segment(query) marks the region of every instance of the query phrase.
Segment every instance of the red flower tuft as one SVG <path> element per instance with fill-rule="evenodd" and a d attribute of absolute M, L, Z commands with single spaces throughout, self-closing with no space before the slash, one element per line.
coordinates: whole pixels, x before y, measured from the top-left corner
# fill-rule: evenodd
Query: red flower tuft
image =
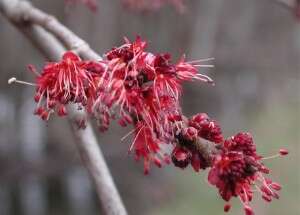
<path fill-rule="evenodd" d="M 187 167 L 190 163 L 192 158 L 192 154 L 187 150 L 183 148 L 179 147 L 175 147 L 172 153 L 172 161 L 175 166 L 183 169 Z"/>
<path fill-rule="evenodd" d="M 134 140 L 130 147 L 130 151 L 133 149 L 135 152 L 136 156 L 136 160 L 138 160 L 142 157 L 144 160 L 144 174 L 148 174 L 149 172 L 151 162 L 152 162 L 157 166 L 161 168 L 162 164 L 161 160 L 166 160 L 165 156 L 160 153 L 159 155 L 159 153 L 161 149 L 161 142 L 156 136 L 153 132 L 151 128 L 150 128 L 145 124 L 139 121 L 136 125 L 136 131 Z"/>
<path fill-rule="evenodd" d="M 192 117 L 189 121 L 189 125 L 197 129 L 198 131 L 198 136 L 208 140 L 216 143 L 220 143 L 223 141 L 223 137 L 221 128 L 219 124 L 214 120 L 211 120 L 206 113 L 199 113 Z"/>
<path fill-rule="evenodd" d="M 63 56 L 61 61 L 56 63 L 48 63 L 43 69 L 41 73 L 36 78 L 36 85 L 37 83 L 36 92 L 34 98 L 37 103 L 37 107 L 35 114 L 39 115 L 44 120 L 48 120 L 50 114 L 56 111 L 60 117 L 67 114 L 65 106 L 69 103 L 75 103 L 81 106 L 86 106 L 89 100 L 95 97 L 97 82 L 99 78 L 100 74 L 88 71 L 93 67 L 102 67 L 95 62 L 82 61 L 79 56 L 72 52 L 66 52 Z"/>
<path fill-rule="evenodd" d="M 108 109 L 117 106 L 121 108 L 121 113 L 128 112 L 138 115 L 142 115 L 142 117 L 150 126 L 154 123 L 150 121 L 159 121 L 158 115 L 162 116 L 180 113 L 179 100 L 179 96 L 181 92 L 181 82 L 186 80 L 199 79 L 197 72 L 197 68 L 192 65 L 181 60 L 177 65 L 171 64 L 171 56 L 168 54 L 153 55 L 152 53 L 144 51 L 148 44 L 139 37 L 132 43 L 127 39 L 125 39 L 125 44 L 119 47 L 114 48 L 105 55 L 107 59 L 105 62 L 108 66 L 102 77 L 100 86 L 107 86 L 99 91 L 98 103 L 104 103 Z M 160 114 L 161 110 L 166 114 Z M 149 113 L 149 111 L 155 113 Z"/>
<path fill-rule="evenodd" d="M 239 197 L 244 206 L 245 212 L 246 215 L 254 214 L 249 204 L 251 202 L 253 194 L 252 184 L 258 187 L 263 199 L 269 202 L 274 198 L 278 198 L 279 196 L 277 192 L 281 188 L 279 184 L 273 182 L 269 179 L 266 179 L 263 174 L 268 174 L 269 172 L 267 168 L 261 163 L 261 156 L 257 155 L 255 145 L 249 133 L 240 133 L 227 140 L 224 142 L 222 150 L 220 154 L 216 155 L 211 169 L 209 173 L 208 180 L 211 184 L 216 186 L 219 190 L 220 194 L 225 201 L 229 201 L 233 197 Z"/>
<path fill-rule="evenodd" d="M 264 158 L 257 154 L 255 144 L 250 133 L 239 133 L 228 139 L 224 140 L 221 128 L 218 122 L 212 119 L 205 113 L 199 113 L 189 118 L 185 117 L 182 113 L 179 101 L 182 94 L 182 85 L 184 81 L 200 80 L 204 82 L 213 83 L 210 78 L 199 73 L 197 68 L 202 60 L 189 62 L 185 61 L 184 57 L 174 64 L 170 54 L 159 54 L 155 55 L 146 51 L 147 43 L 138 37 L 132 42 L 125 38 L 125 44 L 114 48 L 105 54 L 105 59 L 100 62 L 84 61 L 73 52 L 66 52 L 60 62 L 48 63 L 39 75 L 33 66 L 28 66 L 30 71 L 37 75 L 36 81 L 36 92 L 34 97 L 37 107 L 34 113 L 44 120 L 48 120 L 51 113 L 56 112 L 60 117 L 67 114 L 66 105 L 70 103 L 78 105 L 78 108 L 83 108 L 96 119 L 100 131 L 107 130 L 112 119 L 117 119 L 122 127 L 132 124 L 135 129 L 128 134 L 134 133 L 134 139 L 128 152 L 134 152 L 136 160 L 143 159 L 144 165 L 144 173 L 148 174 L 152 162 L 158 167 L 162 167 L 163 162 L 167 164 L 172 163 L 177 167 L 184 169 L 190 164 L 196 172 L 211 167 L 208 176 L 208 181 L 218 188 L 219 193 L 224 200 L 228 201 L 233 197 L 237 197 L 241 200 L 246 215 L 254 215 L 253 211 L 249 204 L 252 200 L 254 190 L 253 185 L 261 193 L 262 199 L 268 202 L 279 198 L 278 191 L 282 188 L 279 184 L 265 177 L 270 171 L 261 161 L 265 159 L 288 155 L 288 150 L 280 149 L 276 155 Z M 81 116 L 76 119 L 78 128 L 86 128 L 86 116 Z M 12 77 L 7 83 L 17 82 L 31 85 L 35 84 L 20 81 Z M 225 213 L 230 210 L 230 203 L 224 206 Z"/>
<path fill-rule="evenodd" d="M 182 82 L 184 81 L 199 80 L 209 82 L 209 78 L 202 78 L 196 67 L 192 64 L 185 62 L 183 58 L 176 64 L 172 63 L 170 54 L 161 54 L 155 55 L 146 51 L 147 43 L 138 36 L 135 41 L 131 42 L 125 38 L 125 44 L 114 48 L 105 54 L 106 58 L 102 63 L 107 65 L 98 85 L 96 102 L 93 105 L 92 112 L 97 119 L 101 130 L 107 130 L 111 118 L 118 117 L 120 126 L 125 126 L 130 123 L 137 124 L 143 124 L 149 136 L 152 136 L 152 140 L 156 139 L 165 143 L 174 142 L 176 134 L 181 132 L 183 124 L 181 110 L 179 103 L 179 98 L 181 94 Z M 197 137 L 197 130 L 192 127 L 187 130 L 186 135 L 195 138 Z M 211 130 L 215 138 L 215 128 Z M 137 152 L 139 155 L 144 153 Z M 116 115 L 116 109 L 119 113 Z M 135 125 L 140 130 L 139 126 Z"/>

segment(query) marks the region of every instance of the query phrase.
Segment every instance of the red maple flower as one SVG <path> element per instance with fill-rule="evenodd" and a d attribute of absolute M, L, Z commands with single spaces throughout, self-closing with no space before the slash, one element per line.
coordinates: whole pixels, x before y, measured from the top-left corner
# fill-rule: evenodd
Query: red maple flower
<path fill-rule="evenodd" d="M 241 200 L 246 215 L 255 215 L 250 205 L 253 196 L 254 188 L 261 193 L 263 199 L 268 202 L 279 198 L 278 191 L 282 188 L 279 184 L 265 177 L 270 171 L 261 161 L 268 158 L 257 155 L 255 143 L 249 133 L 240 133 L 224 141 L 222 131 L 218 122 L 212 119 L 205 113 L 199 113 L 189 118 L 185 117 L 182 113 L 179 101 L 182 94 L 182 82 L 197 80 L 209 83 L 214 83 L 209 77 L 198 73 L 198 68 L 201 64 L 202 60 L 186 62 L 184 56 L 176 63 L 172 63 L 171 54 L 153 54 L 146 51 L 147 43 L 139 37 L 132 42 L 125 38 L 125 44 L 114 48 L 105 54 L 105 59 L 100 62 L 82 60 L 74 53 L 69 51 L 64 54 L 61 61 L 49 63 L 45 66 L 40 75 L 32 65 L 28 68 L 37 75 L 35 84 L 20 81 L 12 77 L 7 83 L 17 82 L 36 86 L 36 92 L 34 98 L 37 103 L 35 114 L 48 121 L 50 113 L 56 112 L 60 116 L 67 115 L 66 104 L 75 104 L 84 109 L 96 118 L 100 130 L 104 131 L 108 129 L 110 121 L 117 118 L 120 125 L 125 126 L 132 123 L 135 129 L 128 134 L 134 133 L 134 138 L 128 152 L 134 152 L 136 160 L 143 159 L 144 165 L 144 173 L 148 174 L 151 163 L 159 167 L 164 163 L 169 164 L 171 160 L 175 166 L 183 169 L 191 165 L 196 172 L 211 167 L 207 180 L 213 185 L 217 187 L 221 196 L 225 201 L 229 201 L 232 197 L 237 197 Z M 85 118 L 78 118 L 77 123 L 79 128 L 86 128 Z M 288 155 L 288 150 L 280 149 L 277 155 L 267 157 L 270 158 Z M 224 208 L 225 213 L 230 210 L 231 206 L 227 203 Z"/>
<path fill-rule="evenodd" d="M 211 83 L 211 79 L 203 75 L 198 74 L 197 66 L 192 63 L 185 62 L 183 57 L 177 64 L 173 64 L 169 54 L 159 54 L 155 55 L 146 51 L 147 43 L 138 36 L 135 41 L 131 42 L 125 38 L 125 44 L 114 48 L 105 54 L 106 58 L 103 61 L 107 66 L 98 84 L 97 97 L 96 101 L 93 106 L 93 113 L 98 120 L 98 123 L 101 130 L 107 130 L 111 118 L 118 117 L 120 126 L 125 126 L 131 123 L 137 124 L 142 123 L 146 128 L 151 130 L 152 140 L 157 139 L 161 142 L 168 143 L 174 141 L 176 132 L 180 132 L 182 128 L 182 119 L 178 121 L 169 119 L 173 116 L 182 116 L 179 100 L 182 90 L 182 82 L 185 81 L 199 80 Z M 145 150 L 144 154 L 149 151 Z"/>
<path fill-rule="evenodd" d="M 211 160 L 213 158 L 213 154 L 210 155 L 206 154 L 202 154 L 198 147 L 200 143 L 198 142 L 202 142 L 201 138 L 214 142 L 209 144 L 219 143 L 222 142 L 223 138 L 221 130 L 219 125 L 215 121 L 211 121 L 207 114 L 203 113 L 195 114 L 190 120 L 183 116 L 180 117 L 181 121 L 181 128 L 179 129 L 177 128 L 175 133 L 176 141 L 176 146 L 173 151 L 171 156 L 174 165 L 183 169 L 190 164 L 197 173 L 201 169 L 205 169 L 210 166 Z M 210 123 L 214 124 L 211 126 L 206 126 Z"/>
<path fill-rule="evenodd" d="M 102 71 L 102 66 L 96 62 L 82 61 L 79 56 L 72 52 L 66 52 L 63 56 L 61 62 L 53 62 L 46 64 L 41 73 L 36 76 L 36 92 L 34 98 L 37 103 L 37 107 L 35 114 L 39 115 L 44 120 L 48 120 L 49 116 L 52 112 L 57 112 L 58 116 L 63 116 L 67 114 L 66 109 L 66 105 L 69 103 L 75 103 L 81 106 L 87 106 L 89 100 L 95 97 L 97 82 L 98 81 Z"/>
<path fill-rule="evenodd" d="M 238 133 L 238 134 L 225 141 L 221 153 L 215 156 L 213 164 L 208 177 L 208 181 L 219 189 L 219 193 L 225 201 L 229 201 L 233 197 L 238 197 L 244 206 L 245 214 L 250 215 L 255 214 L 249 205 L 252 200 L 254 189 L 255 188 L 261 193 L 262 197 L 265 201 L 270 202 L 274 198 L 278 199 L 279 197 L 278 192 L 281 188 L 279 184 L 271 181 L 270 179 L 265 178 L 264 174 L 268 174 L 269 171 L 262 162 L 262 157 L 257 154 L 255 145 L 251 136 L 249 133 Z M 228 212 L 228 206 L 223 209 Z"/>
<path fill-rule="evenodd" d="M 211 120 L 206 113 L 200 113 L 195 115 L 189 120 L 189 126 L 191 126 L 197 129 L 198 131 L 198 136 L 200 137 L 216 143 L 220 143 L 223 142 L 223 137 L 221 128 L 219 124 L 215 120 Z"/>
<path fill-rule="evenodd" d="M 190 163 L 192 158 L 192 153 L 188 150 L 182 147 L 176 147 L 173 149 L 172 156 L 172 161 L 175 166 L 183 169 L 187 167 Z"/>
<path fill-rule="evenodd" d="M 161 147 L 163 143 L 157 136 L 153 131 L 151 128 L 150 128 L 144 123 L 140 121 L 140 122 L 136 123 L 135 136 L 134 140 L 131 145 L 129 151 L 134 150 L 135 152 L 135 156 L 136 160 L 139 160 L 142 156 L 144 163 L 144 174 L 148 174 L 149 172 L 151 162 L 152 162 L 157 166 L 160 168 L 162 165 L 162 160 L 166 162 L 165 163 L 169 164 L 168 157 L 166 154 L 162 152 Z"/>

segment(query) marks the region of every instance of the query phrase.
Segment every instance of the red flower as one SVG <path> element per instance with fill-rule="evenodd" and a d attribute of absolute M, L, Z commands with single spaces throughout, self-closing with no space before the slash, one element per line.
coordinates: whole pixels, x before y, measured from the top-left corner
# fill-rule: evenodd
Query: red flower
<path fill-rule="evenodd" d="M 172 161 L 175 166 L 183 169 L 187 167 L 190 163 L 192 158 L 192 156 L 191 152 L 186 149 L 185 149 L 181 147 L 176 147 L 173 149 L 172 156 Z"/>
<path fill-rule="evenodd" d="M 61 62 L 53 63 L 48 63 L 43 69 L 40 75 L 36 76 L 36 93 L 34 98 L 37 103 L 37 107 L 35 114 L 39 115 L 42 119 L 47 120 L 52 112 L 56 111 L 61 116 L 67 115 L 65 105 L 71 102 L 82 106 L 86 106 L 89 100 L 95 97 L 97 82 L 100 76 L 101 65 L 94 62 L 82 61 L 77 55 L 72 52 L 66 52 L 63 56 Z M 89 72 L 92 68 L 94 68 L 94 72 Z"/>
<path fill-rule="evenodd" d="M 175 67 L 176 69 L 176 74 L 178 78 L 178 79 L 186 81 L 197 80 L 198 80 L 209 83 L 214 83 L 212 79 L 209 77 L 205 75 L 198 73 L 198 71 L 197 67 L 201 67 L 203 65 L 199 64 L 202 61 L 200 60 L 192 62 L 186 62 L 185 60 L 185 56 L 183 56 L 176 65 Z"/>
<path fill-rule="evenodd" d="M 149 172 L 151 162 L 152 162 L 157 166 L 161 168 L 162 164 L 161 160 L 167 161 L 165 162 L 168 163 L 167 159 L 164 153 L 158 153 L 161 152 L 161 146 L 162 142 L 156 136 L 152 129 L 142 122 L 138 122 L 136 125 L 135 133 L 135 137 L 133 142 L 130 147 L 130 152 L 133 148 L 134 149 L 136 156 L 136 160 L 138 160 L 142 157 L 144 161 L 144 174 L 148 174 Z"/>
<path fill-rule="evenodd" d="M 93 111 L 99 123 L 99 126 L 107 128 L 109 120 L 103 120 L 103 118 L 111 117 L 113 111 L 117 106 L 120 110 L 118 115 L 121 117 L 120 124 L 125 125 L 133 121 L 131 114 L 138 115 L 144 108 L 142 93 L 146 90 L 145 87 L 141 86 L 144 82 L 140 79 L 144 77 L 137 71 L 144 65 L 141 61 L 143 58 L 142 53 L 147 43 L 138 38 L 135 42 L 131 43 L 125 38 L 126 43 L 120 47 L 114 48 L 106 54 L 107 59 L 103 63 L 107 64 L 107 67 L 100 80 L 97 95 L 97 99 L 94 105 Z"/>
<path fill-rule="evenodd" d="M 192 123 L 198 120 L 206 119 L 209 117 L 205 114 L 197 114 L 191 119 L 187 120 L 185 116 L 177 117 L 177 120 L 181 120 L 180 123 L 181 128 L 177 128 L 175 134 L 175 140 L 176 146 L 172 153 L 172 160 L 174 165 L 181 168 L 185 168 L 190 164 L 197 173 L 201 169 L 205 169 L 210 166 L 212 155 L 202 154 L 198 147 L 199 145 L 199 141 L 201 142 L 199 134 L 199 130 L 201 130 L 201 127 L 197 127 L 198 124 L 194 124 Z M 180 121 L 173 121 L 177 123 Z M 190 125 L 196 125 L 194 126 L 188 126 Z"/>
<path fill-rule="evenodd" d="M 273 182 L 269 179 L 266 179 L 263 174 L 268 174 L 269 172 L 267 168 L 261 163 L 261 156 L 257 155 L 255 145 L 249 133 L 240 133 L 225 141 L 223 145 L 223 149 L 221 153 L 215 156 L 214 162 L 209 174 L 208 179 L 210 183 L 218 188 L 220 194 L 225 201 L 229 201 L 233 197 L 239 197 L 244 206 L 245 212 L 246 215 L 254 214 L 248 202 L 251 202 L 253 195 L 253 185 L 255 185 L 259 190 L 262 196 L 262 198 L 268 202 L 275 198 L 277 199 L 279 196 L 277 192 L 281 188 L 279 184 Z"/>
<path fill-rule="evenodd" d="M 198 131 L 198 136 L 200 137 L 216 143 L 220 143 L 223 141 L 223 137 L 221 128 L 219 124 L 215 120 L 211 120 L 206 113 L 200 113 L 195 115 L 189 120 L 189 125 L 197 129 Z"/>
<path fill-rule="evenodd" d="M 229 151 L 238 151 L 243 152 L 244 155 L 251 156 L 257 159 L 259 158 L 257 154 L 256 153 L 256 147 L 253 141 L 252 137 L 250 133 L 239 133 L 229 139 L 225 140 L 224 145 L 225 148 Z"/>
<path fill-rule="evenodd" d="M 153 128 L 152 124 L 159 122 L 161 117 L 167 115 L 180 113 L 179 100 L 179 96 L 181 92 L 181 87 L 182 81 L 189 81 L 195 79 L 206 81 L 211 79 L 198 78 L 201 76 L 197 72 L 197 68 L 181 59 L 179 63 L 175 64 L 171 64 L 171 56 L 168 54 L 153 55 L 152 53 L 144 51 L 148 44 L 139 37 L 132 43 L 126 38 L 125 43 L 119 47 L 114 48 L 105 55 L 107 59 L 103 62 L 108 65 L 104 73 L 100 82 L 100 90 L 97 104 L 104 103 L 108 109 L 116 106 L 120 107 L 122 113 L 129 112 L 138 116 L 141 115 L 143 119 Z"/>
<path fill-rule="evenodd" d="M 184 169 L 190 164 L 196 172 L 211 167 L 208 177 L 208 181 L 218 188 L 219 193 L 224 200 L 228 201 L 233 197 L 238 197 L 244 206 L 245 215 L 254 215 L 253 211 L 249 204 L 252 200 L 254 190 L 253 185 L 261 194 L 263 199 L 268 202 L 279 197 L 278 192 L 282 187 L 263 175 L 269 174 L 269 170 L 261 161 L 265 159 L 288 155 L 288 150 L 280 149 L 278 154 L 265 158 L 257 154 L 255 145 L 250 133 L 240 133 L 224 141 L 223 135 L 219 123 L 212 119 L 205 113 L 199 113 L 189 118 L 185 117 L 182 113 L 179 101 L 182 90 L 182 82 L 187 81 L 198 80 L 210 83 L 213 81 L 208 77 L 198 73 L 199 61 L 187 62 L 182 58 L 174 65 L 169 54 L 159 54 L 155 55 L 146 51 L 147 43 L 138 37 L 135 41 L 131 42 L 126 38 L 124 44 L 106 53 L 106 58 L 102 62 L 84 61 L 73 52 L 66 52 L 60 62 L 49 63 L 45 66 L 40 74 L 36 72 L 34 67 L 30 65 L 29 69 L 37 75 L 36 84 L 29 83 L 12 78 L 8 80 L 9 84 L 16 82 L 31 85 L 36 85 L 36 92 L 34 98 L 37 103 L 35 114 L 39 115 L 43 120 L 47 120 L 52 112 L 56 112 L 60 116 L 66 116 L 66 104 L 77 104 L 79 108 L 83 108 L 96 118 L 100 132 L 108 129 L 110 121 L 117 118 L 121 126 L 133 125 L 135 129 L 128 134 L 134 133 L 134 139 L 128 152 L 134 152 L 136 160 L 143 159 L 144 165 L 144 173 L 148 174 L 151 163 L 161 168 L 163 161 L 168 165 L 171 161 L 177 167 Z M 86 116 L 81 116 L 76 119 L 78 128 L 86 128 Z M 224 206 L 225 213 L 230 210 L 230 203 Z"/>
<path fill-rule="evenodd" d="M 148 44 L 139 37 L 135 41 L 131 42 L 125 38 L 125 44 L 114 48 L 105 54 L 106 58 L 103 62 L 107 67 L 103 73 L 98 85 L 96 102 L 93 105 L 92 113 L 98 120 L 100 130 L 107 130 L 111 118 L 118 117 L 120 126 L 125 126 L 130 123 L 138 124 L 140 123 L 144 125 L 143 130 L 147 129 L 148 136 L 152 135 L 151 140 L 159 140 L 157 145 L 163 142 L 165 143 L 174 142 L 176 133 L 180 133 L 183 125 L 182 118 L 179 120 L 168 120 L 174 116 L 181 116 L 181 109 L 179 103 L 179 96 L 181 93 L 182 81 L 200 80 L 209 82 L 209 78 L 206 79 L 197 73 L 197 68 L 192 64 L 185 62 L 183 58 L 176 64 L 172 64 L 170 54 L 161 54 L 155 55 L 145 50 Z M 150 150 L 144 150 L 142 154 L 140 149 L 137 154 L 142 155 L 147 160 L 149 160 L 146 155 Z M 189 136 L 194 129 L 194 137 L 197 137 L 197 131 L 192 127 L 188 129 Z M 198 165 L 193 162 L 196 169 Z M 216 129 L 210 129 L 216 133 Z M 119 114 L 115 114 L 117 109 Z M 139 126 L 135 125 L 140 130 Z"/>
<path fill-rule="evenodd" d="M 182 131 L 183 138 L 189 141 L 196 141 L 198 135 L 196 134 L 198 134 L 198 130 L 196 128 L 192 127 L 186 127 L 188 128 L 184 128 Z"/>

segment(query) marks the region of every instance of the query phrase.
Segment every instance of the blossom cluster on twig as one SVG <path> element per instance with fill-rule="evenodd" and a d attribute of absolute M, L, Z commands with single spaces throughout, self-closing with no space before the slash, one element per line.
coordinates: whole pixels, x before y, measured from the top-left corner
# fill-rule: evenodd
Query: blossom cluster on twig
<path fill-rule="evenodd" d="M 212 67 L 204 63 L 212 58 L 187 62 L 184 55 L 174 64 L 169 53 L 156 54 L 146 51 L 147 42 L 138 37 L 132 42 L 125 38 L 125 43 L 108 51 L 100 61 L 82 60 L 75 52 L 67 51 L 59 62 L 48 62 L 40 72 L 30 64 L 29 69 L 36 76 L 35 83 L 29 83 L 36 87 L 34 99 L 37 104 L 34 113 L 47 122 L 52 114 L 63 116 L 67 115 L 67 104 L 75 104 L 80 109 L 84 109 L 91 118 L 95 119 L 100 131 L 106 131 L 109 127 L 111 120 L 117 120 L 121 126 L 133 125 L 134 129 L 125 136 L 133 135 L 133 140 L 129 148 L 129 153 L 134 153 L 136 161 L 142 159 L 144 164 L 144 173 L 148 175 L 151 163 L 159 167 L 171 163 L 175 166 L 184 169 L 190 165 L 196 172 L 209 168 L 208 181 L 217 188 L 222 198 L 227 202 L 234 196 L 239 198 L 243 205 L 246 215 L 254 214 L 250 204 L 254 191 L 259 192 L 264 200 L 268 202 L 279 198 L 278 191 L 282 188 L 279 184 L 266 177 L 270 171 L 264 164 L 263 160 L 270 158 L 259 155 L 256 150 L 256 146 L 250 133 L 242 132 L 228 138 L 224 138 L 220 124 L 205 113 L 198 113 L 191 117 L 185 116 L 182 112 L 179 100 L 182 95 L 182 86 L 183 82 L 198 81 L 214 85 L 212 78 L 198 72 L 200 67 Z M 86 118 L 82 118 L 77 121 L 78 129 L 85 129 Z M 270 157 L 284 156 L 288 154 L 287 150 L 281 149 L 278 154 Z M 225 212 L 229 211 L 230 204 L 226 203 L 224 207 Z M 27 83 L 13 78 L 8 83 L 16 82 Z"/>

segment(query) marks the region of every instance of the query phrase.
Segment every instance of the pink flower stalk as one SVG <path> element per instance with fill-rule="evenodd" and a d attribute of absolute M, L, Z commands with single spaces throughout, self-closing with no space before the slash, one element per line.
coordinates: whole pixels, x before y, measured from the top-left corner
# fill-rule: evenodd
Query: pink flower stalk
<path fill-rule="evenodd" d="M 66 109 L 66 105 L 70 103 L 75 103 L 82 107 L 87 106 L 90 100 L 95 97 L 97 82 L 102 71 L 101 65 L 95 62 L 87 61 L 82 61 L 74 52 L 66 52 L 63 56 L 61 62 L 51 63 L 47 63 L 40 74 L 36 73 L 34 68 L 31 65 L 30 69 L 37 74 L 36 79 L 36 91 L 34 99 L 37 103 L 37 107 L 35 111 L 35 114 L 40 116 L 43 120 L 48 120 L 51 113 L 56 112 L 59 116 L 63 116 L 67 114 Z"/>

